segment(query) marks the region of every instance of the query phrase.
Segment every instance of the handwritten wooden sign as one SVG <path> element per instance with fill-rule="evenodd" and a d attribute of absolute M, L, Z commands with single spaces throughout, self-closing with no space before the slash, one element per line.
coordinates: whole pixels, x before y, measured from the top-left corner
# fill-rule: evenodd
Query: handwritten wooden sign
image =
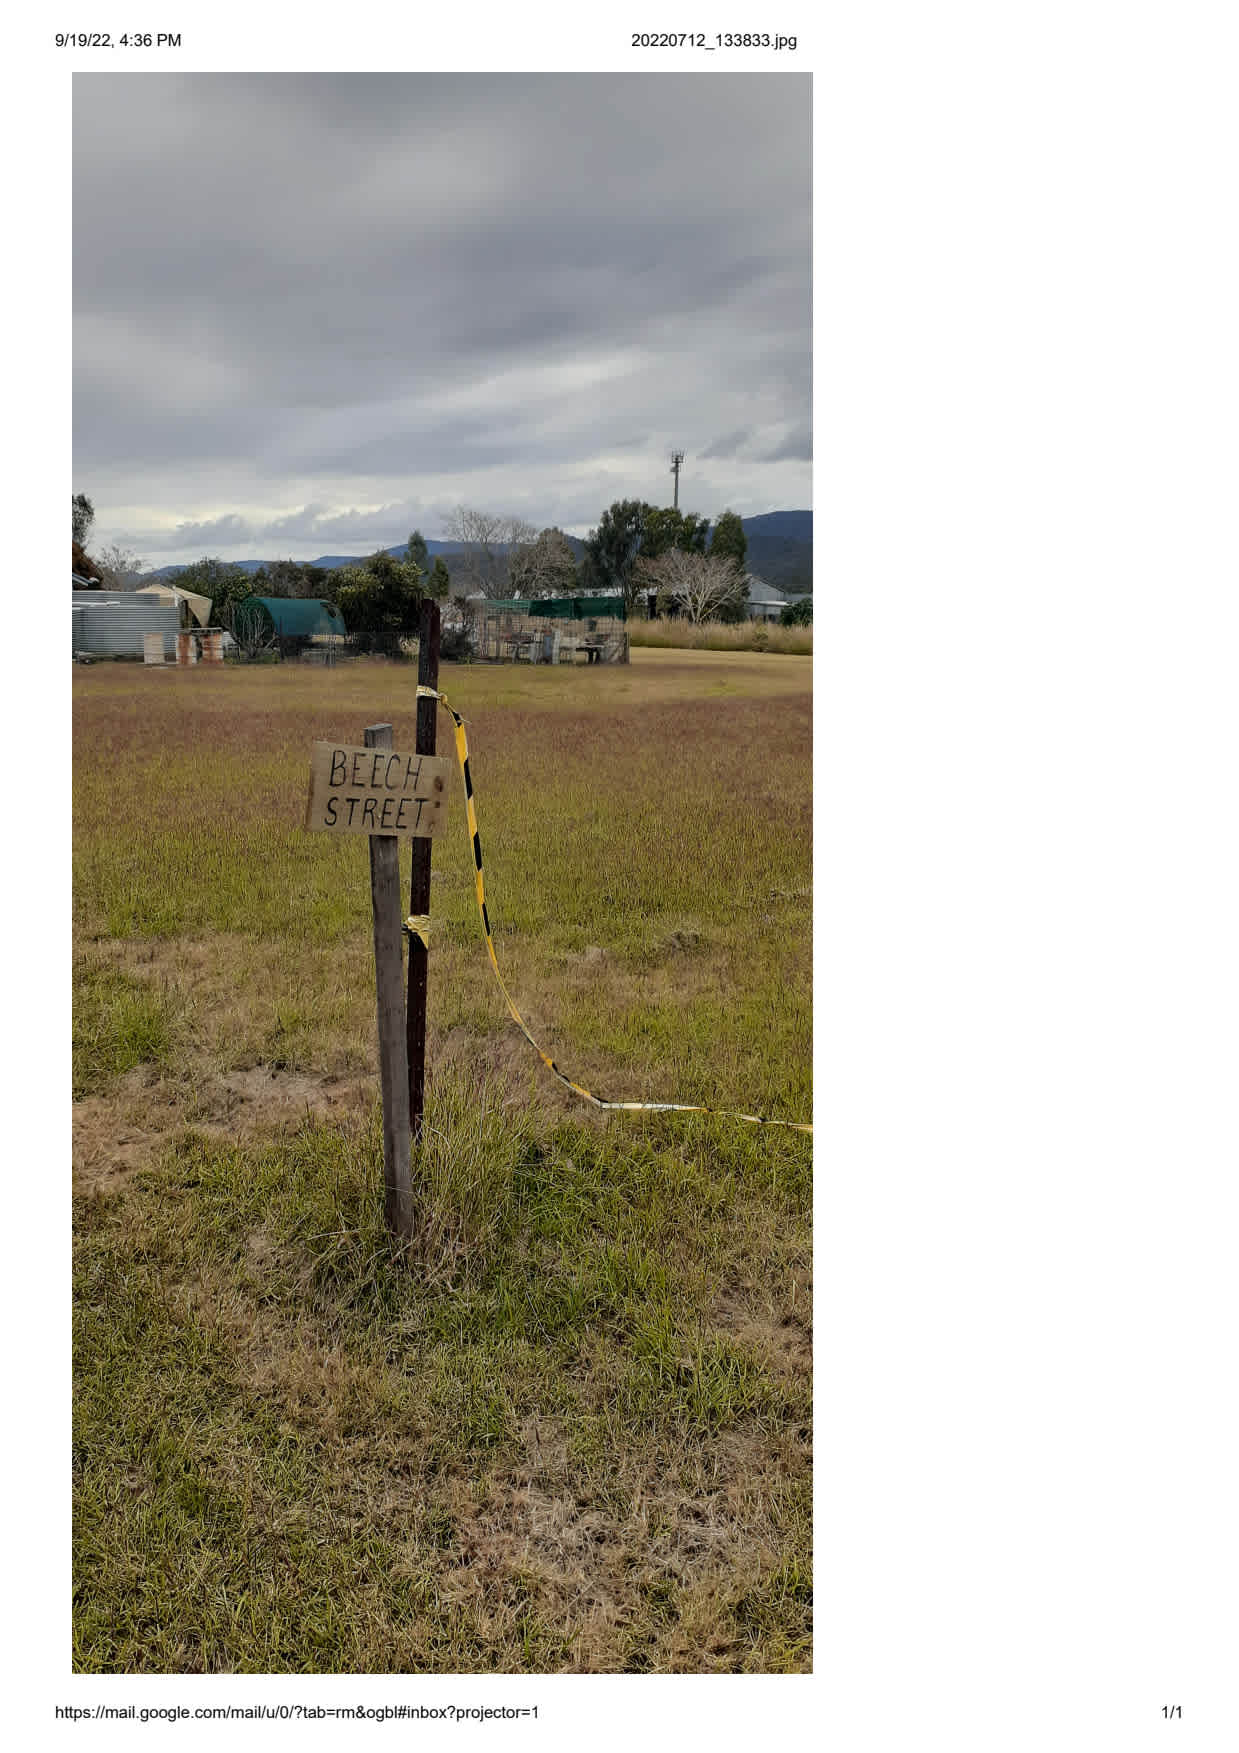
<path fill-rule="evenodd" d="M 309 796 L 305 821 L 306 829 L 402 837 L 433 836 L 442 822 L 453 766 L 451 759 L 319 741 L 313 745 Z"/>

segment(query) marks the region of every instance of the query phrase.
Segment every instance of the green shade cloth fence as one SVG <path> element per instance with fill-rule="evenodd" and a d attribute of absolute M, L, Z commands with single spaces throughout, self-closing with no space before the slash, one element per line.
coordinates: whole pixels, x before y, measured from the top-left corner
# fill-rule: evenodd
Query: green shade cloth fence
<path fill-rule="evenodd" d="M 481 606 L 486 613 L 511 612 L 533 617 L 572 620 L 600 619 L 627 620 L 622 597 L 602 596 L 577 596 L 569 598 L 488 600 Z"/>

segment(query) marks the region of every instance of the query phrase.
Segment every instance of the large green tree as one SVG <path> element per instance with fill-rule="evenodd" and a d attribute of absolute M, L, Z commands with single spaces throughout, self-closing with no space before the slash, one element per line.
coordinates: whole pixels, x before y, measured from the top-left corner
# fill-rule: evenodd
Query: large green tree
<path fill-rule="evenodd" d="M 705 553 L 710 521 L 694 513 L 684 513 L 674 507 L 649 510 L 645 518 L 640 551 L 644 558 L 653 560 L 672 550 L 687 552 Z"/>
<path fill-rule="evenodd" d="M 414 564 L 422 575 L 430 574 L 431 569 L 429 554 L 426 542 L 419 530 L 415 530 L 409 535 L 406 554 L 407 560 Z"/>
<path fill-rule="evenodd" d="M 290 559 L 271 561 L 252 575 L 255 593 L 283 597 L 314 598 L 322 595 L 321 585 L 328 575 L 326 570 Z"/>
<path fill-rule="evenodd" d="M 640 593 L 641 585 L 635 566 L 641 549 L 646 518 L 656 509 L 648 503 L 634 500 L 626 500 L 613 503 L 602 515 L 596 528 L 591 530 L 585 541 L 581 572 L 581 588 L 586 592 L 617 589 L 622 593 L 626 609 L 630 612 Z"/>
<path fill-rule="evenodd" d="M 442 556 L 436 556 L 426 584 L 427 594 L 433 599 L 441 601 L 448 597 L 450 589 L 450 572 Z"/>
<path fill-rule="evenodd" d="M 729 509 L 723 512 L 716 520 L 709 551 L 711 556 L 720 559 L 733 559 L 742 572 L 746 569 L 747 539 L 740 516 Z"/>
<path fill-rule="evenodd" d="M 423 575 L 415 564 L 379 549 L 360 564 L 338 568 L 331 574 L 333 598 L 349 632 L 404 632 L 417 629 L 421 602 L 426 593 Z"/>

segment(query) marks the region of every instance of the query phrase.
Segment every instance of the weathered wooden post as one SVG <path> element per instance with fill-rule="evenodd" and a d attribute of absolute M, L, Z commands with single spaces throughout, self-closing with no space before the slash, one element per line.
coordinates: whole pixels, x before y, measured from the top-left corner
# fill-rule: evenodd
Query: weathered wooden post
<path fill-rule="evenodd" d="M 413 1230 L 408 1082 L 404 1019 L 402 932 L 400 901 L 399 841 L 395 836 L 369 835 L 380 1071 L 383 1108 L 385 1214 L 388 1227 L 399 1236 L 408 1238 Z M 366 749 L 393 750 L 392 725 L 378 724 L 365 727 L 364 742 Z"/>
<path fill-rule="evenodd" d="M 413 931 L 409 943 L 407 1026 L 408 1095 L 412 1141 L 419 1142 L 423 1130 L 428 962 L 428 944 Z M 423 600 L 420 609 L 418 687 L 437 690 L 440 648 L 440 609 L 434 599 Z M 429 837 L 413 841 L 409 912 L 415 917 L 428 915 L 430 900 L 432 843 Z M 436 749 L 437 700 L 418 694 L 416 721 L 416 750 L 419 755 L 434 757 Z"/>
<path fill-rule="evenodd" d="M 365 834 L 369 837 L 380 1067 L 384 1124 L 385 1215 L 389 1227 L 400 1237 L 411 1237 L 414 1225 L 410 1158 L 411 1138 L 398 849 L 400 837 L 412 837 L 416 847 L 434 833 L 441 823 L 453 766 L 449 760 L 394 752 L 390 723 L 366 727 L 364 748 L 321 741 L 314 745 L 305 826 L 312 829 Z"/>

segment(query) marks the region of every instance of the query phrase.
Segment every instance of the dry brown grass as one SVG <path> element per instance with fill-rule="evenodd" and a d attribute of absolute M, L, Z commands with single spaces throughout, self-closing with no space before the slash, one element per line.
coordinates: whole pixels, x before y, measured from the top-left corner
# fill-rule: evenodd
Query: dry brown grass
<path fill-rule="evenodd" d="M 788 627 L 762 622 L 747 621 L 736 624 L 709 622 L 695 624 L 680 618 L 657 617 L 628 623 L 631 648 L 681 649 L 731 653 L 750 652 L 805 656 L 813 653 L 812 625 Z"/>

